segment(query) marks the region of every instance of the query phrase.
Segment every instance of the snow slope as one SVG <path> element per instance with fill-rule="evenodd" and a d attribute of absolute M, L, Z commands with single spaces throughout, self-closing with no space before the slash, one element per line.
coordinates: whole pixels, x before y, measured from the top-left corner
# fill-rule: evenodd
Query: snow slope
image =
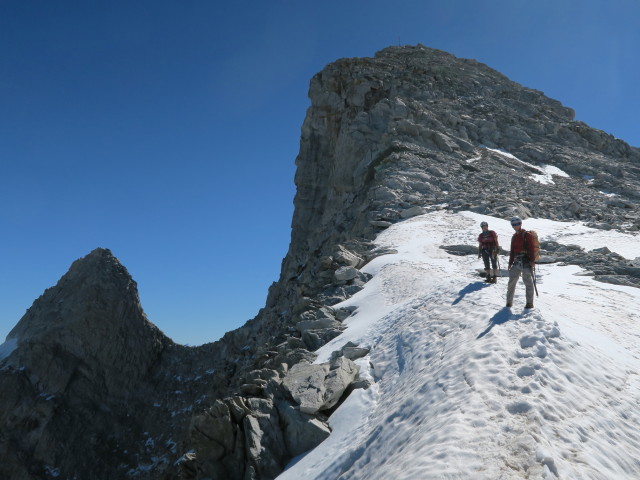
<path fill-rule="evenodd" d="M 376 258 L 362 270 L 375 275 L 361 292 L 339 306 L 358 306 L 345 333 L 320 349 L 318 362 L 328 361 L 331 353 L 350 341 L 371 347 L 371 354 L 359 361 L 362 376 L 371 376 L 375 383 L 369 390 L 356 390 L 331 417 L 332 434 L 324 443 L 297 460 L 277 479 L 281 480 L 342 479 L 602 479 L 640 479 L 640 334 L 637 326 L 640 289 L 597 282 L 574 266 L 540 265 L 537 280 L 539 294 L 534 311 L 524 311 L 524 285 L 519 282 L 512 310 L 505 307 L 506 277 L 494 285 L 483 283 L 475 271 L 483 265 L 475 256 L 451 256 L 439 246 L 459 244 L 475 245 L 480 221 L 486 220 L 507 249 L 512 230 L 507 221 L 470 213 L 454 214 L 437 211 L 392 226 L 377 238 L 378 245 L 395 248 L 399 253 Z M 527 219 L 522 226 L 538 230 L 541 239 L 582 245 L 589 250 L 605 246 L 630 259 L 640 256 L 638 236 L 590 229 L 579 224 Z"/>

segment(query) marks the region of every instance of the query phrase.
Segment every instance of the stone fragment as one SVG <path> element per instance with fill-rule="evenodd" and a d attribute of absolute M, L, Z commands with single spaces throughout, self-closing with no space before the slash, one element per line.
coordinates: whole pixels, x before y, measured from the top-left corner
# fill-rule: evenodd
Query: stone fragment
<path fill-rule="evenodd" d="M 344 327 L 340 324 L 340 328 L 328 328 L 320 330 L 307 330 L 302 334 L 302 338 L 306 346 L 311 350 L 316 350 L 334 338 L 340 335 Z"/>
<path fill-rule="evenodd" d="M 337 320 L 341 321 L 341 322 L 347 319 L 357 308 L 358 307 L 352 306 L 348 306 L 350 307 L 343 307 L 336 310 L 336 316 Z"/>
<path fill-rule="evenodd" d="M 302 333 L 303 333 L 309 330 L 316 330 L 330 328 L 340 328 L 341 323 L 335 319 L 325 318 L 315 320 L 309 320 L 301 321 L 296 324 L 296 328 Z"/>
<path fill-rule="evenodd" d="M 357 376 L 360 368 L 352 361 L 344 357 L 340 357 L 335 363 L 327 376 L 325 383 L 324 401 L 322 405 L 321 409 L 329 409 L 336 405 L 349 386 L 353 383 Z"/>
<path fill-rule="evenodd" d="M 317 446 L 328 437 L 331 431 L 327 424 L 312 416 L 304 413 L 285 402 L 279 402 L 277 406 L 280 416 L 284 424 L 284 436 L 288 452 L 293 458 Z"/>
<path fill-rule="evenodd" d="M 372 220 L 369 222 L 372 226 L 380 228 L 387 228 L 391 226 L 393 224 L 392 223 L 388 221 L 378 220 Z"/>
<path fill-rule="evenodd" d="M 359 267 L 363 263 L 363 259 L 358 255 L 348 250 L 342 246 L 338 246 L 338 250 L 333 253 L 333 260 L 340 265 L 344 266 Z"/>
<path fill-rule="evenodd" d="M 425 209 L 423 207 L 415 206 L 401 211 L 400 214 L 401 218 L 405 219 L 424 214 L 425 213 Z"/>
<path fill-rule="evenodd" d="M 324 403 L 324 396 L 326 389 L 324 380 L 329 371 L 329 367 L 327 364 L 317 365 L 301 363 L 293 366 L 283 380 L 283 385 L 300 407 L 300 412 L 313 414 L 319 411 L 322 407 Z"/>
<path fill-rule="evenodd" d="M 369 354 L 370 350 L 369 348 L 360 347 L 354 346 L 356 347 L 344 347 L 343 352 L 344 357 L 350 360 L 355 360 L 364 357 Z"/>
<path fill-rule="evenodd" d="M 358 270 L 353 267 L 348 267 L 344 266 L 346 267 L 341 267 L 335 271 L 335 277 L 337 281 L 344 282 L 354 279 L 358 276 Z"/>

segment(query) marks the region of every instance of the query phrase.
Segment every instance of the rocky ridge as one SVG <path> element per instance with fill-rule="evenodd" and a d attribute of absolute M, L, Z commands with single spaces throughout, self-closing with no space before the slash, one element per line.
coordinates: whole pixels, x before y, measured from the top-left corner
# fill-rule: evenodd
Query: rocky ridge
<path fill-rule="evenodd" d="M 278 282 L 271 286 L 266 305 L 252 321 L 211 344 L 191 348 L 174 344 L 145 319 L 132 278 L 107 249 L 98 249 L 74 264 L 60 282 L 39 298 L 7 338 L 13 349 L 0 355 L 0 384 L 6 393 L 0 402 L 0 475 L 16 479 L 75 478 L 91 479 L 142 478 L 274 479 L 290 459 L 320 443 L 330 432 L 326 419 L 353 388 L 368 388 L 359 379 L 355 360 L 367 354 L 367 346 L 345 345 L 327 365 L 313 365 L 314 350 L 340 334 L 351 311 L 333 306 L 360 290 L 369 278 L 359 270 L 374 257 L 388 253 L 374 248 L 370 241 L 387 226 L 433 208 L 465 210 L 505 217 L 516 215 L 580 221 L 597 228 L 640 229 L 640 150 L 574 119 L 574 112 L 537 91 L 521 86 L 481 63 L 420 46 L 388 48 L 369 58 L 338 60 L 313 77 L 309 92 L 311 103 L 302 130 L 296 177 L 297 189 L 290 247 Z M 590 252 L 548 242 L 541 247 L 547 260 L 580 264 L 605 281 L 638 285 L 640 261 L 630 262 L 605 249 Z M 466 246 L 449 246 L 451 253 L 464 254 Z"/>

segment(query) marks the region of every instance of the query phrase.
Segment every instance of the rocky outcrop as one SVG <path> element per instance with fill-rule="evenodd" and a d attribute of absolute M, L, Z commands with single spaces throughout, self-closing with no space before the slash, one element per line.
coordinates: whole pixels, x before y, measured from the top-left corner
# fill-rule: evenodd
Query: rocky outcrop
<path fill-rule="evenodd" d="M 371 240 L 386 227 L 434 208 L 463 209 L 499 216 L 543 217 L 558 220 L 579 219 L 596 228 L 640 229 L 640 150 L 574 119 L 573 111 L 538 91 L 518 85 L 485 65 L 419 46 L 386 48 L 371 58 L 345 59 L 332 63 L 312 79 L 309 94 L 312 103 L 304 120 L 295 180 L 297 188 L 291 243 L 278 281 L 270 287 L 266 305 L 253 320 L 214 343 L 192 348 L 174 344 L 146 319 L 138 298 L 135 282 L 108 250 L 98 249 L 74 264 L 56 286 L 43 293 L 0 347 L 0 477 L 18 479 L 76 478 L 91 479 L 267 479 L 275 477 L 292 458 L 314 447 L 329 435 L 328 417 L 354 388 L 368 388 L 368 380 L 359 378 L 357 360 L 369 354 L 366 346 L 342 345 L 328 364 L 315 364 L 315 350 L 341 334 L 354 309 L 337 305 L 362 289 L 369 277 L 360 270 L 375 257 L 390 253 L 374 247 Z M 638 265 L 605 250 L 586 252 L 550 243 L 541 245 L 548 260 L 580 264 L 601 280 L 637 285 Z M 476 253 L 463 246 L 447 247 L 454 254 Z"/>
<path fill-rule="evenodd" d="M 186 479 L 201 478 L 273 478 L 279 474 L 289 460 L 313 448 L 327 438 L 330 433 L 326 414 L 342 399 L 358 378 L 358 367 L 350 360 L 341 355 L 329 364 L 316 365 L 306 362 L 298 363 L 281 378 L 274 374 L 267 382 L 263 379 L 272 372 L 256 372 L 252 385 L 270 390 L 263 398 L 234 397 L 216 401 L 213 406 L 193 417 L 190 429 L 192 450 L 180 459 L 181 476 Z M 252 388 L 249 393 L 257 393 Z"/>
<path fill-rule="evenodd" d="M 54 288 L 48 289 L 33 305 L 8 336 L 8 341 L 14 341 L 17 347 L 3 362 L 0 373 L 3 395 L 0 401 L 0 456 L 3 460 L 0 470 L 5 478 L 19 479 L 46 478 L 47 472 L 63 471 L 67 473 L 96 470 L 96 464 L 113 469 L 110 457 L 119 437 L 136 431 L 139 421 L 132 415 L 143 402 L 144 391 L 135 392 L 157 364 L 162 353 L 172 342 L 147 320 L 140 305 L 135 282 L 108 250 L 97 249 L 86 257 L 75 262 Z M 84 453 L 73 457 L 64 452 L 68 450 Z M 98 478 L 98 473 L 94 473 L 84 478 Z"/>
<path fill-rule="evenodd" d="M 83 259 L 76 261 L 55 287 L 47 290 L 33 305 L 9 334 L 7 340 L 15 339 L 20 346 L 7 363 L 15 368 L 29 364 L 31 382 L 41 390 L 56 393 L 73 390 L 87 381 L 92 382 L 99 373 L 102 390 L 109 395 L 124 396 L 154 366 L 164 348 L 171 342 L 147 319 L 140 304 L 136 285 L 126 270 L 108 250 L 97 249 Z M 59 355 L 60 350 L 64 352 L 68 362 L 82 362 L 71 369 Z"/>
<path fill-rule="evenodd" d="M 300 363 L 295 365 L 288 373 L 284 380 L 284 386 L 295 401 L 299 406 L 299 410 L 304 413 L 313 414 L 323 410 L 328 410 L 336 405 L 350 385 L 354 383 L 358 375 L 359 367 L 349 359 L 342 356 L 330 364 L 310 364 Z"/>

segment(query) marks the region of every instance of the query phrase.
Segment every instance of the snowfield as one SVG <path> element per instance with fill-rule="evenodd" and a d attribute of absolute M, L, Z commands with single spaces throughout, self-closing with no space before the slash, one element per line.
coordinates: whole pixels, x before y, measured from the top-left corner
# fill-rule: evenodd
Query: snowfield
<path fill-rule="evenodd" d="M 498 234 L 501 245 L 508 250 L 512 231 L 509 221 L 470 213 L 456 214 L 436 211 L 396 224 L 379 235 L 377 245 L 397 249 L 397 253 L 376 258 L 362 269 L 374 276 L 361 292 L 336 307 L 356 305 L 357 309 L 346 322 L 348 330 L 318 351 L 317 363 L 328 361 L 332 352 L 349 341 L 372 348 L 369 356 L 358 361 L 362 375 L 376 382 L 367 390 L 356 390 L 331 417 L 332 434 L 323 444 L 294 461 L 278 480 L 344 479 L 391 480 L 409 479 L 590 479 L 605 480 L 640 479 L 640 336 L 637 311 L 640 300 L 640 289 L 597 282 L 576 266 L 542 265 L 538 267 L 536 309 L 524 311 L 524 285 L 520 280 L 512 309 L 505 308 L 506 277 L 494 285 L 484 283 L 477 273 L 483 263 L 475 256 L 451 256 L 440 245 L 475 244 L 482 219 Z M 640 256 L 640 237 L 586 228 L 582 224 L 526 219 L 522 227 L 537 230 L 541 240 L 553 240 L 565 244 L 578 244 L 589 250 L 605 246 L 630 260 Z M 506 269 L 508 258 L 501 257 L 501 266 Z"/>

